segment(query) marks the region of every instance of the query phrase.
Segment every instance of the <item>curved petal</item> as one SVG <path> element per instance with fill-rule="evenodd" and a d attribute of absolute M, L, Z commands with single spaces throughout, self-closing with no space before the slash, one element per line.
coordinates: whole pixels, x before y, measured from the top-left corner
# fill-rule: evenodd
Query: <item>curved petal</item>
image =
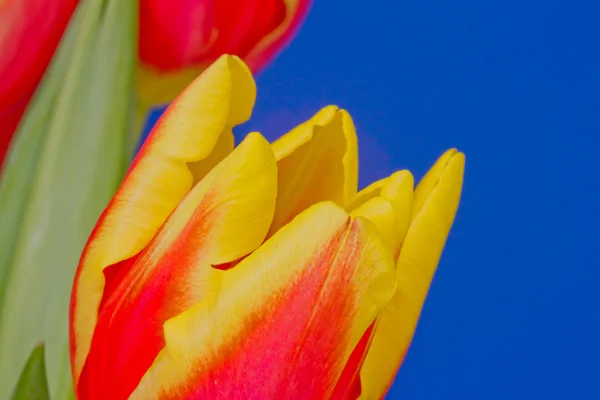
<path fill-rule="evenodd" d="M 372 221 L 379 230 L 385 243 L 389 246 L 396 258 L 398 257 L 401 245 L 404 239 L 410 223 L 413 198 L 414 179 L 409 171 L 403 170 L 395 173 L 388 177 L 374 183 L 359 192 L 350 203 L 347 209 L 352 210 L 352 215 L 361 215 Z"/>
<path fill-rule="evenodd" d="M 268 35 L 263 38 L 244 59 L 253 71 L 258 71 L 274 58 L 276 54 L 288 44 L 297 32 L 309 11 L 312 1 L 310 0 L 284 0 L 286 11 L 285 17 L 279 26 Z"/>
<path fill-rule="evenodd" d="M 396 230 L 398 237 L 398 243 L 401 244 L 404 240 L 411 221 L 411 213 L 413 202 L 414 179 L 411 173 L 406 170 L 402 170 L 391 175 L 381 190 L 381 196 L 390 201 L 396 216 Z M 400 249 L 396 249 L 396 259 L 398 255 L 397 252 Z"/>
<path fill-rule="evenodd" d="M 459 203 L 462 186 L 464 166 L 464 155 L 452 150 L 439 159 L 419 185 L 415 193 L 414 205 L 419 209 L 410 225 L 397 262 L 397 292 L 379 317 L 373 340 L 360 374 L 362 391 L 361 399 L 383 398 L 392 382 L 408 348 L 418 321 L 419 316 Z"/>
<path fill-rule="evenodd" d="M 79 0 L 0 0 L 0 50 L 2 54 L 0 61 L 0 167 L 1 170 L 11 140 L 19 122 L 57 47 Z"/>
<path fill-rule="evenodd" d="M 398 235 L 396 227 L 397 223 L 397 219 L 390 201 L 382 197 L 378 196 L 370 199 L 352 211 L 350 215 L 354 217 L 361 216 L 372 222 L 378 230 L 384 242 L 392 253 L 399 244 Z"/>
<path fill-rule="evenodd" d="M 142 63 L 154 66 L 157 70 L 164 71 L 184 68 L 199 62 L 206 62 L 207 58 L 201 58 L 208 50 L 214 39 L 214 31 L 216 30 L 215 11 L 215 0 L 203 1 L 175 0 L 145 0 L 140 2 L 139 9 L 139 56 Z"/>
<path fill-rule="evenodd" d="M 270 231 L 270 236 L 308 207 L 321 201 L 332 201 L 343 207 L 356 195 L 358 180 L 358 160 L 357 139 L 353 123 L 348 113 L 333 106 L 328 106 L 318 112 L 309 120 L 290 131 L 272 144 L 275 155 L 278 161 L 278 180 L 279 184 L 276 213 Z"/>
<path fill-rule="evenodd" d="M 420 212 L 425 204 L 428 200 L 431 193 L 438 184 L 441 177 L 451 160 L 457 153 L 457 149 L 449 149 L 441 155 L 432 167 L 421 180 L 415 191 L 415 193 L 411 219 L 414 219 Z"/>
<path fill-rule="evenodd" d="M 244 122 L 249 118 L 255 99 L 255 84 L 247 67 L 236 57 L 224 56 L 208 69 L 181 94 L 159 121 L 136 158 L 120 188 L 100 218 L 83 253 L 75 278 L 70 311 L 71 361 L 75 386 L 89 351 L 98 311 L 105 287 L 104 269 L 135 256 L 146 246 L 162 224 L 191 188 L 194 181 L 200 179 L 190 171 L 189 164 L 209 159 L 213 165 L 228 154 L 232 147 L 231 130 L 234 125 Z M 205 173 L 212 165 L 200 165 L 195 171 L 199 174 Z M 229 142 L 229 146 L 219 145 L 222 141 Z"/>
<path fill-rule="evenodd" d="M 43 75 L 51 59 L 67 25 L 78 3 L 78 0 L 1 0 L 0 5 L 0 47 L 2 54 L 0 61 L 0 114 L 12 107 L 18 107 L 29 99 Z"/>
<path fill-rule="evenodd" d="M 166 344 L 130 399 L 227 398 L 329 398 L 350 355 L 383 306 L 388 302 L 394 291 L 394 263 L 372 224 L 361 218 L 351 220 L 343 210 L 331 202 L 317 204 L 305 211 L 234 268 L 219 272 L 219 292 L 167 322 L 164 327 Z"/>
<path fill-rule="evenodd" d="M 280 26 L 290 14 L 290 10 L 286 5 L 284 0 L 220 0 L 215 2 L 215 14 L 218 33 L 210 52 L 215 55 L 223 53 L 234 53 L 244 59 L 264 37 L 268 35 Z M 252 71 L 257 72 L 253 64 Z"/>

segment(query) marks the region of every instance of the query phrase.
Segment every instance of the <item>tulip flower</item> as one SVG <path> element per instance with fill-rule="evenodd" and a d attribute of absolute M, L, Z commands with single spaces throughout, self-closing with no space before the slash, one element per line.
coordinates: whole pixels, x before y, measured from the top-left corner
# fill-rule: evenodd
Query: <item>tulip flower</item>
<path fill-rule="evenodd" d="M 140 2 L 140 27 L 139 50 L 141 65 L 138 75 L 138 93 L 141 103 L 148 106 L 167 103 L 172 100 L 203 70 L 223 54 L 233 54 L 242 58 L 254 73 L 260 70 L 292 39 L 308 11 L 311 1 L 307 0 L 144 0 Z"/>
<path fill-rule="evenodd" d="M 393 379 L 409 343 L 459 201 L 465 156 L 453 149 L 445 153 L 415 189 L 410 172 L 402 170 L 358 192 L 357 138 L 349 113 L 330 105 L 270 145 L 259 133 L 250 133 L 234 150 L 232 128 L 250 118 L 257 91 L 249 69 L 238 57 L 224 55 L 186 88 L 161 117 L 93 231 L 80 260 L 71 296 L 70 329 L 71 366 L 77 399 L 282 398 L 346 399 L 382 397 Z"/>
<path fill-rule="evenodd" d="M 14 131 L 26 107 L 46 69 L 62 36 L 64 30 L 79 0 L 2 0 L 0 4 L 0 77 L 0 145 L 0 165 L 3 160 Z"/>
<path fill-rule="evenodd" d="M 188 83 L 221 54 L 230 53 L 242 56 L 254 71 L 258 71 L 269 61 L 289 42 L 299 27 L 309 8 L 310 0 L 272 0 L 250 1 L 214 0 L 140 0 L 140 17 L 139 52 L 141 61 L 138 73 L 139 119 L 143 121 L 148 110 L 155 105 L 171 101 Z M 0 164 L 4 159 L 10 141 L 23 113 L 50 61 L 74 10 L 79 0 L 2 0 L 0 4 L 0 74 L 3 78 L 0 82 Z"/>

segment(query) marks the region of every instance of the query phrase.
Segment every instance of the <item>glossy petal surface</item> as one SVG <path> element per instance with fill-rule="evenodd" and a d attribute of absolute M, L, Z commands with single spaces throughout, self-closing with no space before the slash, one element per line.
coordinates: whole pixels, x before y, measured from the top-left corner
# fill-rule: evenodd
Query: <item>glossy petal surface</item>
<path fill-rule="evenodd" d="M 218 272 L 219 289 L 214 295 L 167 322 L 164 326 L 166 345 L 133 394 L 131 399 L 224 398 L 329 398 L 352 352 L 383 306 L 388 302 L 394 291 L 393 262 L 372 224 L 361 218 L 351 220 L 343 210 L 331 203 L 321 203 L 303 212 L 253 253 L 232 269 Z"/>

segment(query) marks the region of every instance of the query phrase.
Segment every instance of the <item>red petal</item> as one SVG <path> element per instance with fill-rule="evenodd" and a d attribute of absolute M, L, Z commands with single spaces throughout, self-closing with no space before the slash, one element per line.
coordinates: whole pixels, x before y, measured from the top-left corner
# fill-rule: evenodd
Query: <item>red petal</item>
<path fill-rule="evenodd" d="M 2 164 L 8 145 L 25 107 L 42 77 L 52 57 L 78 1 L 71 0 L 2 0 L 0 6 L 0 76 L 0 164 Z"/>
<path fill-rule="evenodd" d="M 331 400 L 357 400 L 361 393 L 360 380 L 359 372 L 364 362 L 369 347 L 372 340 L 375 323 L 372 323 L 362 337 L 350 356 L 334 390 Z"/>

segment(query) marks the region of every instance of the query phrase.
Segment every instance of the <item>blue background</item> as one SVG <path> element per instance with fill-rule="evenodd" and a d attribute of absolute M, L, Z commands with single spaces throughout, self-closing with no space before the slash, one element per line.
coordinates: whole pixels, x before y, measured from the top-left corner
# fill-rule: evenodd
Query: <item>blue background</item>
<path fill-rule="evenodd" d="M 413 344 L 390 392 L 388 399 L 600 399 L 600 263 L 598 259 L 600 188 L 599 170 L 600 98 L 600 8 L 592 2 L 512 1 L 401 1 L 317 0 L 305 25 L 295 41 L 257 80 L 259 93 L 254 117 L 241 131 L 259 130 L 271 140 L 305 119 L 322 106 L 333 103 L 350 110 L 357 126 L 361 153 L 361 187 L 398 169 L 409 168 L 419 179 L 445 148 L 457 147 L 467 154 L 467 167 L 461 207 L 428 297 Z"/>

